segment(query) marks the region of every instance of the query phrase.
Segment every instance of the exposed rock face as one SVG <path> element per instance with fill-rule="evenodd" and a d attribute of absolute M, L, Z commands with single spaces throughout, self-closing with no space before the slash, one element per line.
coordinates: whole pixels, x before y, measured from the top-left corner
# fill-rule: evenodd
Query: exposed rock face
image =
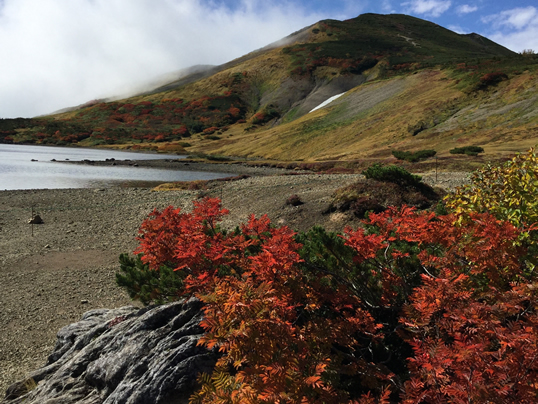
<path fill-rule="evenodd" d="M 80 322 L 64 327 L 59 331 L 57 343 L 45 366 L 31 374 L 28 379 L 13 384 L 7 391 L 3 404 L 25 403 L 30 404 L 96 404 L 106 403 L 139 404 L 148 403 L 165 404 L 186 403 L 194 389 L 197 375 L 201 372 L 211 372 L 216 359 L 215 354 L 196 344 L 203 332 L 199 325 L 202 315 L 200 301 L 192 299 L 184 303 L 178 302 L 160 306 L 140 309 L 133 307 L 125 307 L 113 310 L 102 309 L 86 312 Z"/>

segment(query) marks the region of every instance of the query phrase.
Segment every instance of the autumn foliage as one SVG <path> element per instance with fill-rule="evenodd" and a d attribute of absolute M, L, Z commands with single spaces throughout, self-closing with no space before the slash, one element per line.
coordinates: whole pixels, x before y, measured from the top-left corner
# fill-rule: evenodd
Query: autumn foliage
<path fill-rule="evenodd" d="M 441 216 L 407 207 L 370 215 L 361 229 L 347 229 L 343 235 L 328 233 L 319 227 L 300 235 L 286 227 L 274 227 L 266 216 L 251 219 L 230 233 L 221 229 L 218 224 L 228 212 L 221 207 L 219 199 L 195 200 L 193 212 L 185 213 L 171 207 L 154 213 L 141 225 L 138 252 L 146 270 L 155 273 L 168 268 L 176 277 L 176 298 L 198 298 L 205 303 L 203 326 L 205 334 L 199 343 L 222 353 L 212 374 L 200 375 L 200 390 L 191 397 L 192 403 L 512 403 L 533 403 L 538 401 L 538 330 L 536 273 L 525 264 L 526 245 L 520 241 L 522 229 L 485 213 L 468 213 L 468 220 L 458 222 L 454 215 Z"/>
<path fill-rule="evenodd" d="M 493 165 L 489 164 L 475 171 L 472 176 L 469 184 L 460 188 L 453 194 L 447 197 L 447 206 L 464 219 L 469 212 L 490 212 L 497 217 L 510 222 L 518 227 L 538 222 L 538 160 L 538 156 L 534 148 L 526 152 L 518 154 L 508 161 L 501 165 Z"/>

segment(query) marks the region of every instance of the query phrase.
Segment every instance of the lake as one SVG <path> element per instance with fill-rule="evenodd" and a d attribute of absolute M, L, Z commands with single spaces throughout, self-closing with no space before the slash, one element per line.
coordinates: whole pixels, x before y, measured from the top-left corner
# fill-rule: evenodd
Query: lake
<path fill-rule="evenodd" d="M 114 150 L 75 148 L 23 145 L 8 145 L 0 144 L 0 190 L 43 189 L 74 188 L 97 188 L 119 186 L 130 186 L 148 183 L 200 180 L 204 180 L 227 177 L 229 174 L 213 172 L 181 171 L 149 168 L 118 166 L 98 166 L 63 163 L 61 161 L 104 160 L 108 159 L 127 160 L 177 159 L 185 156 L 129 152 Z"/>

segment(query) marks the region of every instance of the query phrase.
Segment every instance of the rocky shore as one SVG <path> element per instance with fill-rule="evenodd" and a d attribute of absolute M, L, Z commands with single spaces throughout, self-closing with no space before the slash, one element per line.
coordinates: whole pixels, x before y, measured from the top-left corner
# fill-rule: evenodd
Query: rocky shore
<path fill-rule="evenodd" d="M 190 210 L 194 199 L 205 195 L 222 198 L 223 204 L 230 212 L 223 225 L 231 228 L 248 219 L 249 214 L 268 214 L 274 224 L 289 226 L 297 230 L 305 230 L 318 223 L 331 230 L 342 230 L 345 225 L 357 226 L 359 222 L 352 215 L 338 212 L 328 215 L 322 214 L 330 202 L 332 191 L 359 179 L 359 174 L 320 175 L 316 174 L 284 175 L 277 169 L 231 165 L 217 166 L 210 164 L 205 166 L 206 170 L 252 175 L 252 177 L 232 182 L 214 182 L 204 191 L 177 191 L 155 192 L 148 188 L 122 188 L 4 191 L 0 192 L 0 324 L 4 325 L 0 337 L 0 392 L 4 392 L 8 385 L 22 378 L 32 370 L 42 366 L 54 346 L 56 334 L 61 327 L 79 320 L 82 314 L 92 309 L 121 307 L 132 303 L 126 294 L 115 286 L 115 274 L 119 267 L 118 258 L 120 253 L 133 251 L 137 244 L 135 237 L 140 223 L 154 208 L 161 209 L 170 205 Z M 436 184 L 449 189 L 464 182 L 468 175 L 464 173 L 439 173 Z M 295 194 L 305 203 L 297 207 L 285 204 L 288 197 Z M 40 214 L 44 224 L 27 224 L 33 212 Z M 435 183 L 435 174 L 424 174 L 426 182 Z M 160 162 L 164 166 L 184 163 Z M 192 169 L 203 170 L 200 164 Z"/>

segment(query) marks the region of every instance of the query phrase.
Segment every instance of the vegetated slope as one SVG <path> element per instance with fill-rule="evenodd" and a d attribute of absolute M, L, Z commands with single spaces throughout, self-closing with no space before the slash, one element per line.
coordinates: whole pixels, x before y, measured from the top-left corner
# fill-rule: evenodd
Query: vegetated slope
<path fill-rule="evenodd" d="M 456 84 L 458 80 L 451 71 L 427 69 L 414 74 L 370 83 L 355 88 L 323 109 L 319 110 L 290 123 L 270 128 L 263 127 L 248 133 L 238 133 L 235 142 L 223 145 L 213 144 L 212 152 L 218 154 L 249 155 L 281 160 L 348 160 L 367 157 L 384 158 L 391 156 L 391 150 L 409 150 L 436 149 L 440 155 L 448 155 L 449 150 L 457 146 L 482 144 L 489 156 L 501 157 L 505 154 L 524 150 L 538 143 L 538 82 L 536 72 L 524 72 L 491 88 L 467 93 Z"/>
<path fill-rule="evenodd" d="M 489 152 L 519 150 L 536 141 L 534 105 L 538 96 L 535 75 L 538 58 L 519 55 L 476 34 L 460 35 L 432 23 L 409 16 L 365 14 L 347 21 L 325 20 L 304 29 L 279 42 L 223 65 L 188 75 L 149 92 L 122 101 L 90 103 L 76 110 L 40 119 L 0 122 L 0 141 L 51 144 L 76 144 L 87 146 L 124 144 L 132 148 L 150 148 L 180 152 L 195 152 L 289 160 L 319 160 L 390 156 L 390 149 L 409 150 L 431 147 L 443 153 L 456 146 L 479 142 Z M 331 96 L 347 93 L 325 108 L 308 113 Z"/>

